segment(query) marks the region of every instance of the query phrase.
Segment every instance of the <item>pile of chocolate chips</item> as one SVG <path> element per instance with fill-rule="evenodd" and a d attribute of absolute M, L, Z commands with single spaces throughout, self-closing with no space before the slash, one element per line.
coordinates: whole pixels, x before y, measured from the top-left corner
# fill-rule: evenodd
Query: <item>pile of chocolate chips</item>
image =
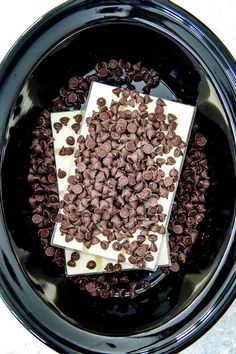
<path fill-rule="evenodd" d="M 205 212 L 205 200 L 206 192 L 209 186 L 208 167 L 204 147 L 207 141 L 203 135 L 197 131 L 197 127 L 195 125 L 190 141 L 172 212 L 169 226 L 170 238 L 170 249 L 172 261 L 171 267 L 162 270 L 168 274 L 169 269 L 174 272 L 178 271 L 181 263 L 185 263 L 188 254 L 198 235 L 197 226 L 203 220 Z M 55 264 L 59 267 L 63 267 L 65 263 L 63 251 L 50 245 L 50 241 L 58 211 L 59 204 L 52 133 L 50 123 L 50 113 L 45 109 L 38 119 L 36 127 L 32 134 L 32 144 L 30 150 L 31 165 L 29 169 L 28 180 L 32 190 L 32 195 L 29 200 L 32 210 L 32 221 L 38 229 L 38 233 L 44 253 Z M 150 89 L 159 84 L 159 77 L 155 70 L 149 70 L 138 63 L 133 65 L 122 60 L 117 61 L 113 59 L 108 62 L 97 63 L 94 74 L 87 77 L 74 77 L 69 80 L 68 87 L 61 88 L 58 96 L 53 102 L 50 111 L 63 111 L 73 108 L 78 109 L 85 100 L 91 82 L 103 80 L 112 76 L 117 86 L 126 84 L 129 89 L 134 89 L 133 81 L 143 81 L 147 84 L 143 87 L 143 93 L 149 93 Z M 137 284 L 131 280 L 129 276 L 119 272 L 114 274 L 81 276 L 71 279 L 82 290 L 86 290 L 93 296 L 99 296 L 103 298 L 113 297 L 116 292 L 121 297 L 125 296 L 127 283 L 130 289 L 130 298 L 135 297 Z M 142 285 L 145 290 L 151 285 L 145 280 Z"/>
<path fill-rule="evenodd" d="M 81 77 L 77 76 L 70 78 L 67 87 L 62 87 L 59 91 L 59 95 L 54 99 L 49 110 L 55 112 L 68 110 L 72 108 L 76 109 L 80 109 L 86 98 L 90 87 L 90 84 L 95 81 L 104 81 L 112 79 L 113 81 L 113 86 L 117 86 L 119 87 L 125 85 L 131 90 L 135 90 L 134 82 L 144 82 L 144 85 L 142 89 L 143 93 L 149 93 L 152 88 L 158 86 L 160 79 L 158 73 L 153 69 L 149 70 L 140 63 L 132 64 L 128 61 L 111 59 L 110 61 L 98 63 L 95 66 L 93 74 L 85 77 Z"/>
<path fill-rule="evenodd" d="M 78 137 L 79 147 L 75 152 L 76 174 L 68 178 L 69 184 L 64 199 L 63 214 L 58 215 L 57 220 L 60 224 L 60 230 L 66 241 L 69 242 L 74 239 L 83 243 L 88 250 L 92 245 L 99 244 L 105 250 L 109 248 L 112 241 L 112 248 L 118 252 L 126 250 L 127 260 L 123 253 L 118 254 L 118 263 L 114 266 L 116 271 L 121 270 L 121 262 L 128 261 L 141 269 L 146 267 L 146 263 L 154 260 L 153 252 L 157 252 L 156 241 L 157 237 L 153 232 L 164 234 L 166 229 L 159 223 L 164 221 L 166 216 L 163 212 L 163 207 L 158 202 L 160 197 L 168 198 L 169 192 L 174 191 L 174 184 L 178 178 L 178 172 L 173 166 L 166 177 L 161 165 L 174 165 L 176 161 L 174 157 L 167 156 L 172 148 L 175 156 L 180 156 L 185 145 L 180 136 L 175 133 L 177 117 L 172 114 L 164 115 L 164 101 L 158 98 L 154 113 L 148 113 L 147 104 L 153 100 L 147 94 L 143 97 L 133 90 L 126 89 L 121 92 L 120 88 L 112 90 L 120 99 L 112 102 L 111 107 L 107 106 L 105 98 L 99 98 L 97 102 L 99 110 L 93 112 L 92 117 L 87 118 L 88 134 L 86 138 L 82 136 Z M 109 262 L 105 269 L 109 272 L 113 271 L 113 265 Z M 136 240 L 131 239 L 137 230 L 141 233 Z M 99 240 L 99 234 L 106 236 L 106 240 Z M 131 112 L 129 108 L 135 106 L 137 103 L 137 109 Z M 70 266 L 76 265 L 71 258 Z M 93 268 L 97 267 L 94 261 Z M 151 241 L 150 245 L 145 240 Z"/>

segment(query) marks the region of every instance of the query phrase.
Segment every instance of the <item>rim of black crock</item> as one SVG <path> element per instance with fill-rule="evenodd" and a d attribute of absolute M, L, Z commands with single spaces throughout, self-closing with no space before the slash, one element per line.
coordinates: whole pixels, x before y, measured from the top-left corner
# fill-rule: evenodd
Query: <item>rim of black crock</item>
<path fill-rule="evenodd" d="M 3 299 L 9 308 L 23 325 L 38 338 L 56 350 L 65 353 L 71 353 L 80 351 L 86 353 L 103 353 L 107 352 L 128 353 L 152 353 L 156 352 L 167 353 L 172 353 L 181 349 L 192 343 L 210 328 L 226 310 L 235 298 L 236 294 L 236 283 L 235 242 L 234 238 L 236 227 L 235 222 L 231 226 L 231 237 L 224 256 L 221 261 L 218 273 L 213 278 L 199 303 L 195 308 L 192 320 L 182 323 L 182 327 L 162 341 L 158 337 L 156 329 L 139 334 L 113 338 L 88 332 L 73 326 L 64 320 L 37 295 L 23 273 L 14 254 L 13 247 L 9 241 L 8 234 L 4 220 L 2 201 L 1 199 L 1 218 L 0 233 L 2 237 L 0 249 L 0 292 Z M 112 8 L 120 7 L 120 21 L 122 14 L 122 9 L 128 13 L 133 6 L 138 6 L 146 11 L 151 11 L 155 14 L 165 14 L 165 18 L 175 24 L 176 28 L 172 32 L 172 36 L 178 36 L 178 27 L 181 23 L 182 28 L 194 39 L 202 42 L 202 49 L 211 54 L 225 74 L 224 82 L 219 78 L 214 78 L 215 86 L 222 85 L 220 92 L 222 101 L 227 103 L 226 109 L 234 136 L 234 146 L 236 139 L 236 66 L 233 58 L 229 52 L 214 34 L 190 14 L 165 0 L 153 1 L 132 0 L 128 1 L 103 1 L 80 1 L 76 0 L 66 2 L 49 12 L 44 16 L 19 39 L 7 55 L 1 64 L 0 77 L 0 102 L 4 100 L 5 106 L 1 104 L 2 116 L 7 120 L 16 98 L 22 86 L 22 82 L 33 68 L 29 66 L 26 74 L 17 72 L 18 59 L 26 58 L 33 43 L 39 43 L 43 36 L 40 31 L 50 30 L 63 20 L 64 16 L 69 16 L 79 10 L 85 12 L 93 7 L 105 9 L 112 15 Z M 222 272 L 223 266 L 227 261 L 229 270 L 225 275 L 225 279 L 221 287 L 208 301 L 206 297 L 212 290 L 215 282 Z M 53 330 L 53 320 L 66 323 L 67 328 L 63 336 Z M 40 320 L 37 315 L 29 310 L 35 306 L 42 311 Z M 182 40 L 184 45 L 194 56 L 194 43 L 188 45 Z M 3 136 L 6 123 L 3 118 L 0 123 L 0 131 Z M 45 49 L 38 47 L 38 61 L 43 55 Z M 42 319 L 50 316 L 50 323 L 46 324 Z M 14 82 L 14 93 L 7 91 Z M 140 24 L 150 25 L 143 19 L 139 19 Z M 46 48 L 52 47 L 55 43 L 50 44 L 49 37 Z M 152 23 L 151 27 L 158 29 L 159 24 Z M 27 304 L 23 301 L 27 294 Z M 35 64 L 31 56 L 31 65 Z M 1 137 L 1 146 L 3 146 L 3 137 Z M 97 19 L 102 20 L 97 12 Z M 132 23 L 132 16 L 127 20 Z M 190 316 L 191 308 L 186 318 Z M 203 60 L 202 65 L 206 65 Z M 210 68 L 205 68 L 210 72 Z"/>

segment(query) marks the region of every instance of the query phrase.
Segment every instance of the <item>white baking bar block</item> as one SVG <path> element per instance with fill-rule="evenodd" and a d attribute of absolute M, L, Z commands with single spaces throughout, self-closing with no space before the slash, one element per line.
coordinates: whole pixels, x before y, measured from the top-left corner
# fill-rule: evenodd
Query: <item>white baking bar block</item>
<path fill-rule="evenodd" d="M 165 266 L 169 266 L 171 265 L 170 252 L 169 245 L 169 241 L 168 232 L 164 235 L 163 235 L 161 244 L 160 251 L 158 258 L 158 266 L 160 267 Z"/>
<path fill-rule="evenodd" d="M 108 273 L 105 269 L 106 265 L 110 263 L 114 265 L 118 262 L 105 258 L 105 257 L 91 255 L 87 253 L 81 252 L 79 251 L 80 256 L 79 260 L 75 261 L 76 265 L 75 267 L 72 267 L 67 264 L 69 260 L 70 261 L 72 253 L 74 252 L 74 250 L 66 249 L 65 248 L 66 274 L 68 276 L 73 276 L 85 274 Z M 120 263 L 122 267 L 122 271 L 134 269 L 134 268 L 133 266 L 132 268 L 130 263 Z M 93 269 L 89 269 L 86 267 L 87 263 L 92 260 L 92 261 L 95 261 L 96 265 L 97 266 Z"/>
<path fill-rule="evenodd" d="M 84 266 L 91 260 L 91 255 L 87 254 L 83 252 L 79 252 L 80 256 L 79 260 L 75 261 L 76 266 L 72 267 L 67 265 L 67 263 L 71 258 L 71 256 L 74 251 L 75 250 L 65 249 L 66 269 L 66 276 L 74 276 L 82 274 L 88 274 L 101 273 L 105 272 L 104 269 L 107 263 L 111 263 L 114 265 L 115 263 L 111 261 L 108 262 L 107 259 L 99 256 L 94 256 L 93 260 L 96 262 L 96 268 L 91 270 L 84 271 Z M 158 266 L 170 266 L 171 264 L 169 252 L 169 248 L 167 235 L 163 235 L 162 240 L 160 246 L 160 250 L 158 258 Z M 135 269 L 130 267 L 130 264 L 126 265 L 126 263 L 121 263 L 122 267 L 122 270 L 128 270 Z M 81 268 L 84 272 L 81 274 Z"/>
<path fill-rule="evenodd" d="M 90 261 L 92 256 L 83 252 L 79 252 L 80 254 L 80 259 L 75 262 L 75 267 L 68 266 L 67 263 L 71 258 L 71 256 L 74 251 L 75 250 L 65 249 L 66 269 L 66 276 L 74 276 L 82 274 L 90 274 L 106 272 L 104 269 L 107 263 L 116 264 L 110 260 L 109 262 L 107 259 L 99 256 L 92 258 L 96 263 L 96 268 L 89 271 L 87 267 L 84 271 L 84 268 L 89 260 Z M 160 250 L 157 263 L 159 267 L 166 266 L 170 266 L 171 262 L 169 252 L 168 238 L 167 235 L 163 235 L 160 246 Z M 122 270 L 128 270 L 135 269 L 130 267 L 130 264 L 122 263 Z M 81 274 L 81 268 L 83 271 Z"/>
<path fill-rule="evenodd" d="M 75 145 L 77 145 L 77 141 L 78 133 L 75 133 L 71 126 L 75 123 L 74 116 L 79 114 L 84 115 L 84 111 L 71 111 L 69 112 L 63 112 L 51 113 L 51 123 L 53 136 L 54 152 L 57 174 L 59 169 L 65 171 L 67 175 L 63 178 L 57 178 L 58 189 L 60 201 L 66 192 L 67 186 L 68 184 L 67 179 L 74 163 L 74 154 L 72 155 L 60 156 L 59 152 L 62 146 L 70 147 L 66 142 L 66 138 L 69 136 L 73 136 L 75 140 Z M 99 273 L 104 272 L 104 267 L 109 263 L 111 263 L 111 260 L 103 257 L 101 260 L 99 256 L 90 255 L 87 253 L 80 252 L 80 259 L 76 263 L 80 265 L 77 268 L 77 275 L 82 274 L 95 273 Z M 69 119 L 67 125 L 62 125 L 61 130 L 57 131 L 54 126 L 54 123 L 58 123 L 63 116 Z M 86 265 L 87 265 L 88 261 L 96 261 L 96 267 L 92 270 L 89 271 Z M 75 275 L 74 268 L 69 266 L 66 264 L 66 275 Z M 131 269 L 135 267 L 130 264 L 125 262 L 121 264 L 123 270 Z M 66 257 L 66 263 L 69 260 L 67 255 L 72 253 L 70 249 L 70 252 L 65 253 Z M 114 259 L 113 264 L 117 263 Z"/>
<path fill-rule="evenodd" d="M 83 274 L 90 274 L 107 272 L 103 270 L 107 264 L 107 259 L 102 257 L 96 256 L 92 259 L 96 262 L 96 268 L 90 270 L 84 271 L 84 268 L 87 262 L 91 260 L 91 255 L 87 254 L 83 252 L 79 252 L 80 256 L 79 260 L 74 261 L 76 265 L 73 267 L 67 265 L 67 262 L 70 261 L 72 254 L 75 250 L 65 249 L 66 271 L 66 276 L 76 276 L 81 274 L 81 269 L 83 270 Z M 160 247 L 160 250 L 158 258 L 158 267 L 166 266 L 170 266 L 171 264 L 169 247 L 168 240 L 168 234 L 163 235 Z M 126 265 L 124 262 L 122 265 L 122 270 L 131 270 L 129 263 L 126 269 Z M 116 263 L 110 261 L 113 265 Z"/>
<path fill-rule="evenodd" d="M 194 117 L 195 107 L 166 100 L 163 100 L 166 105 L 163 110 L 165 114 L 171 113 L 177 116 L 177 126 L 175 133 L 181 137 L 183 141 L 187 143 L 189 138 L 190 133 Z M 92 116 L 93 111 L 97 111 L 97 99 L 103 96 L 106 100 L 106 104 L 109 106 L 112 100 L 118 101 L 117 96 L 112 91 L 114 87 L 94 82 L 92 86 L 89 97 L 85 114 L 85 118 Z M 73 240 L 67 243 L 61 234 L 58 227 L 56 227 L 53 239 L 53 244 L 67 248 L 71 247 L 73 249 L 86 252 L 86 250 L 82 243 L 78 243 L 77 241 Z M 167 227 L 172 206 L 177 186 L 176 182 L 174 192 L 169 193 L 168 199 L 160 197 L 159 202 L 164 208 L 164 212 L 167 216 L 163 224 L 159 223 L 167 229 Z M 102 249 L 99 244 L 91 246 L 87 252 L 104 257 L 112 259 L 118 256 L 118 252 L 113 250 L 112 243 L 106 251 Z M 174 167 L 177 169 L 180 175 L 186 151 L 186 148 L 182 149 L 183 155 L 175 158 L 176 162 L 175 165 L 163 165 L 162 169 L 167 176 L 170 170 Z M 158 247 L 158 252 L 153 252 L 154 259 L 152 262 L 148 262 L 147 269 L 154 270 L 158 267 L 157 262 L 160 250 Z M 151 97 L 154 100 L 148 104 L 148 112 L 154 112 L 157 98 Z M 81 134 L 86 137 L 88 133 L 88 129 L 87 124 L 82 124 L 81 130 Z M 164 155 L 164 157 L 173 156 L 174 148 L 168 155 Z M 139 233 L 138 229 L 132 240 L 135 240 Z M 72 167 L 71 175 L 75 174 L 75 166 Z M 107 240 L 103 235 L 99 236 L 103 240 Z M 160 242 L 161 237 L 158 233 L 158 242 Z M 136 105 L 133 109 L 137 109 Z M 129 110 L 133 110 L 130 106 Z"/>

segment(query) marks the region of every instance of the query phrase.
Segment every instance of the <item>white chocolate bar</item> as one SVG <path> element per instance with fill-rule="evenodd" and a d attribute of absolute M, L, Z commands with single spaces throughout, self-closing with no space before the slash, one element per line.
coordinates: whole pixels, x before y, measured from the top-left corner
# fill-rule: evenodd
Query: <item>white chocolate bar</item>
<path fill-rule="evenodd" d="M 67 180 L 70 171 L 73 164 L 74 158 L 74 154 L 72 155 L 61 156 L 59 153 L 62 147 L 62 146 L 69 147 L 69 146 L 66 142 L 66 138 L 69 136 L 74 136 L 75 142 L 74 149 L 77 145 L 76 141 L 77 141 L 78 136 L 75 132 L 71 127 L 74 123 L 76 123 L 73 117 L 78 114 L 82 114 L 85 112 L 79 111 L 74 112 L 63 112 L 51 113 L 51 122 L 53 138 L 54 150 L 55 161 L 57 174 L 60 169 L 66 172 L 66 176 L 63 178 L 57 178 L 58 189 L 59 195 L 59 199 L 62 200 L 64 196 L 68 184 Z M 58 133 L 53 125 L 58 122 L 60 122 L 61 117 L 66 117 L 70 119 L 65 127 L 64 124 L 62 128 Z"/>
<path fill-rule="evenodd" d="M 77 146 L 77 139 L 80 133 L 76 134 L 75 131 L 70 127 L 75 123 L 74 116 L 80 114 L 83 116 L 84 111 L 72 111 L 68 112 L 61 112 L 51 113 L 51 123 L 53 136 L 54 150 L 55 161 L 57 174 L 58 174 L 59 169 L 65 171 L 67 175 L 63 178 L 57 178 L 59 197 L 61 201 L 65 195 L 68 183 L 67 179 L 71 171 L 72 167 L 74 163 L 74 155 L 69 155 L 61 156 L 59 152 L 63 146 L 68 147 L 70 146 L 66 143 L 66 138 L 69 136 L 73 136 L 75 140 L 75 144 L 74 147 Z M 80 254 L 80 259 L 76 263 L 76 267 L 71 267 L 66 264 L 70 259 L 70 255 L 74 250 L 69 249 L 65 249 L 66 265 L 66 272 L 67 276 L 83 274 L 98 273 L 105 272 L 104 267 L 109 263 L 114 264 L 118 262 L 106 258 L 92 255 L 88 253 L 79 252 Z M 62 128 L 58 133 L 54 127 L 54 123 L 59 122 L 61 117 L 66 117 L 70 119 L 65 127 L 64 124 Z M 96 261 L 96 267 L 91 270 L 86 267 L 88 261 Z M 135 268 L 129 263 L 125 263 L 121 263 L 123 271 L 124 270 Z"/>

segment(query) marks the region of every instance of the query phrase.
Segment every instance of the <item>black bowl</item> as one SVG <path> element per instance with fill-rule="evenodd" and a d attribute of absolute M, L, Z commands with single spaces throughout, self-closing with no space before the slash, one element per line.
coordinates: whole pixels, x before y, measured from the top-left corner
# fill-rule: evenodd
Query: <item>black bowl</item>
<path fill-rule="evenodd" d="M 77 352 L 110 353 L 175 352 L 192 342 L 208 329 L 222 314 L 234 299 L 236 294 L 235 209 L 235 167 L 236 67 L 230 54 L 213 34 L 192 16 L 166 1 L 108 1 L 71 1 L 51 11 L 22 37 L 5 59 L 0 71 L 1 143 L 1 164 L 0 283 L 1 295 L 12 311 L 27 328 L 39 338 L 60 352 L 69 353 Z M 150 92 L 172 99 L 179 98 L 185 103 L 198 106 L 196 120 L 208 140 L 207 152 L 211 185 L 207 198 L 207 214 L 201 227 L 201 236 L 192 250 L 187 263 L 178 274 L 171 274 L 165 277 L 149 290 L 134 299 L 98 299 L 87 296 L 37 256 L 35 242 L 29 247 L 29 240 L 36 240 L 36 230 L 32 227 L 28 202 L 29 190 L 26 178 L 29 161 L 28 151 L 36 116 L 43 106 L 47 108 L 59 89 L 72 74 L 84 75 L 92 69 L 95 63 L 112 58 L 124 58 L 133 62 L 142 61 L 146 66 L 157 68 L 164 83 L 160 91 Z"/>

